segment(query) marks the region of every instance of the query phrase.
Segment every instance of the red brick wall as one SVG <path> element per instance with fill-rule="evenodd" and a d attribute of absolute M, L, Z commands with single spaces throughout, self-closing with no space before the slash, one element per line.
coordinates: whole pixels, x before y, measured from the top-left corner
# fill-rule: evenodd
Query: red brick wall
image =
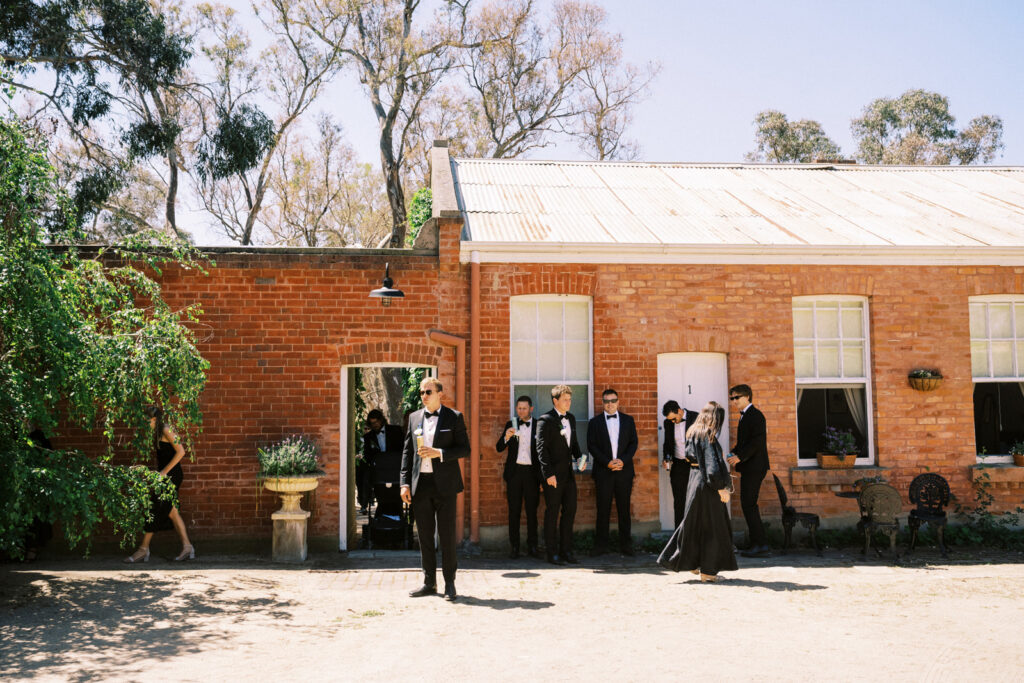
<path fill-rule="evenodd" d="M 652 521 L 658 518 L 657 355 L 665 352 L 710 351 L 728 354 L 730 384 L 748 382 L 768 420 L 770 461 L 799 508 L 831 515 L 851 515 L 852 502 L 834 497 L 831 480 L 790 477 L 797 460 L 791 302 L 793 296 L 843 294 L 869 297 L 876 461 L 904 497 L 911 477 L 928 469 L 946 476 L 959 499 L 971 501 L 970 467 L 975 462 L 972 391 L 968 330 L 968 297 L 975 294 L 1024 293 L 1024 268 L 573 265 L 481 265 L 481 395 L 475 405 L 466 397 L 467 413 L 480 410 L 480 526 L 503 528 L 507 520 L 500 458 L 493 446 L 509 413 L 509 296 L 524 294 L 581 294 L 593 297 L 595 414 L 602 387 L 613 386 L 620 392 L 622 409 L 636 417 L 640 438 L 633 503 L 633 519 Z M 212 365 L 203 399 L 204 423 L 181 490 L 182 512 L 197 537 L 269 536 L 276 497 L 257 488 L 255 447 L 294 433 L 312 434 L 323 443 L 328 474 L 316 493 L 310 532 L 314 535 L 338 534 L 340 371 L 345 364 L 392 362 L 437 364 L 454 406 L 455 351 L 428 341 L 430 328 L 454 334 L 469 339 L 469 266 L 458 262 L 458 221 L 441 221 L 440 256 L 361 253 L 218 253 L 208 276 L 169 268 L 162 281 L 171 306 L 202 303 L 201 351 Z M 940 367 L 946 379 L 939 390 L 921 394 L 907 386 L 906 373 L 915 366 Z M 367 293 L 380 285 L 386 260 L 405 299 L 385 309 Z M 1011 508 L 1024 501 L 1021 483 L 1001 481 L 993 488 L 1001 507 Z M 593 489 L 589 479 L 581 487 L 578 520 L 582 526 L 594 523 Z M 768 516 L 778 513 L 776 497 L 766 484 L 762 508 Z"/>
<path fill-rule="evenodd" d="M 794 296 L 839 294 L 865 296 L 869 301 L 876 462 L 905 497 L 911 478 L 928 470 L 944 475 L 961 501 L 971 501 L 970 468 L 975 462 L 973 407 L 968 324 L 968 295 L 1024 292 L 1024 268 L 909 268 L 760 266 L 532 265 L 486 264 L 482 269 L 483 290 L 481 407 L 483 455 L 481 490 L 482 525 L 501 525 L 505 519 L 500 459 L 492 446 L 511 409 L 508 405 L 509 361 L 509 296 L 524 294 L 585 294 L 593 297 L 595 415 L 601 410 L 598 400 L 602 388 L 613 385 L 619 392 L 621 409 L 635 416 L 640 437 L 633 500 L 633 519 L 658 519 L 658 455 L 657 353 L 689 351 L 725 352 L 728 356 L 729 384 L 750 383 L 756 403 L 769 419 L 769 456 L 796 507 L 834 516 L 855 514 L 851 501 L 834 497 L 838 480 L 812 483 L 789 475 L 797 460 L 791 304 Z M 913 391 L 906 381 L 908 371 L 919 366 L 940 368 L 946 378 L 940 389 L 929 393 Z M 1000 483 L 992 488 L 1004 510 L 1024 502 L 1024 490 L 1015 484 Z M 595 512 L 590 482 L 581 490 L 578 521 L 592 524 Z M 766 481 L 761 502 L 764 514 L 778 514 L 777 496 Z M 741 520 L 736 499 L 733 513 Z"/>

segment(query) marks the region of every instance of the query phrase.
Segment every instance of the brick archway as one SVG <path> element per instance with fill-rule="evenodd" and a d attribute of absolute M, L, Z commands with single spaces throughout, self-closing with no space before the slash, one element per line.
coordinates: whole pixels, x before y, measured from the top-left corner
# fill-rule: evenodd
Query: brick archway
<path fill-rule="evenodd" d="M 338 347 L 339 365 L 344 366 L 383 363 L 436 366 L 440 364 L 443 351 L 442 347 L 426 339 L 388 339 L 383 340 L 343 344 Z"/>
<path fill-rule="evenodd" d="M 548 267 L 526 272 L 519 272 L 510 275 L 508 280 L 509 296 L 552 294 L 593 296 L 595 279 L 594 273 L 588 272 L 553 272 Z"/>

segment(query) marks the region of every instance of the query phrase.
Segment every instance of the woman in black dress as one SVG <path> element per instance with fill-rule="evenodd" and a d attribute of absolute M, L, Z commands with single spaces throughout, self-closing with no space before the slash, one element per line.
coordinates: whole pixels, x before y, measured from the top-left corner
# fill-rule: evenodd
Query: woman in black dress
<path fill-rule="evenodd" d="M 725 410 L 713 400 L 707 404 L 686 433 L 685 456 L 691 463 L 684 517 L 658 559 L 659 564 L 674 571 L 690 571 L 701 576 L 701 581 L 716 582 L 720 571 L 737 569 L 733 548 L 732 530 L 727 507 L 731 485 L 731 479 L 718 438 L 725 416 Z"/>
<path fill-rule="evenodd" d="M 150 543 L 155 532 L 174 528 L 182 541 L 183 550 L 173 561 L 182 561 L 194 559 L 195 555 L 194 548 L 189 539 L 186 528 L 177 508 L 167 501 L 154 497 L 151 510 L 152 520 L 144 527 L 145 533 L 139 548 L 130 556 L 122 560 L 126 563 L 148 562 L 150 555 Z M 177 493 L 183 480 L 183 474 L 180 462 L 184 455 L 184 451 L 175 434 L 163 421 L 163 412 L 160 408 L 151 406 L 146 409 L 154 433 L 157 467 L 160 474 L 169 477 Z"/>

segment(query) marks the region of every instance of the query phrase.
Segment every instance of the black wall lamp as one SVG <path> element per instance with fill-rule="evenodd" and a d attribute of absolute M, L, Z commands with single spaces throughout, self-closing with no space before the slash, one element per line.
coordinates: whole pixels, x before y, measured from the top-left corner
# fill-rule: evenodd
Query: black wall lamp
<path fill-rule="evenodd" d="M 389 306 L 393 298 L 404 298 L 404 294 L 401 290 L 393 288 L 394 283 L 389 274 L 389 263 L 386 263 L 385 272 L 385 276 L 382 283 L 382 287 L 371 291 L 369 295 L 372 298 L 380 298 L 382 306 Z"/>

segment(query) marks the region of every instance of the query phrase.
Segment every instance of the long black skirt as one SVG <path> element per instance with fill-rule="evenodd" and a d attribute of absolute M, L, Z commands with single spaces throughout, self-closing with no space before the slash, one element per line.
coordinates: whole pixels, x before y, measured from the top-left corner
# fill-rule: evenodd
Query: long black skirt
<path fill-rule="evenodd" d="M 690 473 L 684 517 L 658 558 L 658 563 L 665 568 L 675 571 L 686 571 L 699 570 L 705 574 L 717 574 L 721 571 L 732 571 L 737 569 L 733 546 L 731 523 L 726 504 L 721 501 L 718 491 L 706 487 L 698 469 L 694 468 Z"/>

